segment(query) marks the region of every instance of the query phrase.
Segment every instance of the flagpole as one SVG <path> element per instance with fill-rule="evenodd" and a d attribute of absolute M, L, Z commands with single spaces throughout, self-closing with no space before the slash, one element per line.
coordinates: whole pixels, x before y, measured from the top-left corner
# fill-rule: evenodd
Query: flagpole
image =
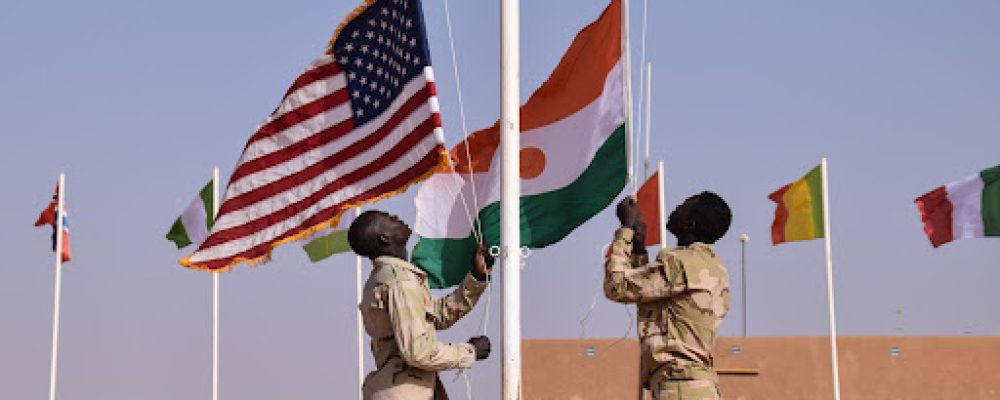
<path fill-rule="evenodd" d="M 58 180 L 57 202 L 55 228 L 55 268 L 54 301 L 50 371 L 50 381 L 49 400 L 55 400 L 57 375 L 58 345 L 61 293 L 61 280 L 63 236 L 65 189 L 65 174 L 60 172 Z"/>
<path fill-rule="evenodd" d="M 645 102 L 645 119 L 644 123 L 645 137 L 644 173 L 647 177 L 650 159 L 651 135 L 651 85 L 652 63 L 647 61 L 646 66 L 646 76 L 645 83 L 646 87 L 645 92 L 646 97 Z M 661 181 L 662 179 L 662 171 L 661 173 Z M 665 236 L 661 236 L 663 239 Z"/>
<path fill-rule="evenodd" d="M 362 268 L 363 260 L 361 256 L 356 256 L 355 270 L 356 296 L 356 322 L 357 356 L 357 377 L 358 399 L 363 400 L 363 385 L 365 376 L 364 365 L 364 358 L 363 347 L 364 343 L 363 318 L 360 310 L 360 306 L 362 299 Z M 361 212 L 359 206 L 354 209 L 355 219 L 359 216 Z"/>
<path fill-rule="evenodd" d="M 621 21 L 622 37 L 621 50 L 623 61 L 623 70 L 624 86 L 623 90 L 624 104 L 626 112 L 627 178 L 629 183 L 632 187 L 632 193 L 633 197 L 637 195 L 638 185 L 634 169 L 635 157 L 633 123 L 632 117 L 633 115 L 632 92 L 632 76 L 630 52 L 629 5 L 629 0 L 621 0 Z"/>
<path fill-rule="evenodd" d="M 743 232 L 739 237 L 741 244 L 741 259 L 742 297 L 742 305 L 743 313 L 742 311 L 743 325 L 743 337 L 747 337 L 748 327 L 748 316 L 747 312 L 748 308 L 747 304 L 747 287 L 748 273 L 746 263 L 746 249 L 747 245 L 750 240 L 749 235 Z"/>
<path fill-rule="evenodd" d="M 213 301 L 212 328 L 212 400 L 218 400 L 219 386 L 219 278 L 219 272 L 212 272 L 213 284 L 213 292 L 212 297 Z M 219 210 L 219 167 L 213 168 L 212 189 L 212 195 L 213 213 L 212 215 L 213 225 Z"/>
<path fill-rule="evenodd" d="M 502 399 L 507 400 L 518 400 L 521 396 L 521 373 L 520 264 L 520 139 L 520 117 L 519 113 L 520 97 L 519 85 L 520 65 L 520 29 L 519 12 L 520 0 L 501 0 L 501 148 L 502 152 L 501 173 L 501 242 L 503 305 L 503 352 Z"/>
<path fill-rule="evenodd" d="M 832 366 L 833 380 L 834 400 L 840 400 L 839 369 L 837 345 L 837 338 L 835 316 L 835 306 L 833 280 L 831 240 L 830 234 L 829 201 L 827 160 L 824 156 L 821 160 L 822 191 L 823 203 L 824 233 L 828 299 Z"/>
<path fill-rule="evenodd" d="M 664 175 L 664 163 L 661 159 L 657 165 L 658 187 L 658 204 L 659 202 L 658 213 L 659 230 L 661 245 L 661 249 L 667 249 L 667 243 L 666 219 L 665 204 Z"/>

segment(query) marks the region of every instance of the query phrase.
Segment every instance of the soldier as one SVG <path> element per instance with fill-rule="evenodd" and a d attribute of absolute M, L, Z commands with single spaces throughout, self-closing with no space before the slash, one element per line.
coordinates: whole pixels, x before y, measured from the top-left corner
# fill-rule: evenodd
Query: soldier
<path fill-rule="evenodd" d="M 486 287 L 493 260 L 481 246 L 473 258 L 470 275 L 450 294 L 443 298 L 435 298 L 430 293 L 425 272 L 408 262 L 406 244 L 411 232 L 410 228 L 395 216 L 379 211 L 367 211 L 359 216 L 351 225 L 348 232 L 348 240 L 353 252 L 372 260 L 373 270 L 364 288 L 360 308 L 365 328 L 370 337 L 376 370 L 368 374 L 363 385 L 363 399 L 368 400 L 447 400 L 447 395 L 436 372 L 444 370 L 471 367 L 475 361 L 487 358 L 490 352 L 490 341 L 486 336 L 473 337 L 467 343 L 449 344 L 437 342 L 435 330 L 448 328 L 471 310 Z"/>
<path fill-rule="evenodd" d="M 622 226 L 615 233 L 615 238 L 605 264 L 604 290 L 607 298 L 617 303 L 637 303 L 637 319 L 641 350 L 641 380 L 652 393 L 655 400 L 715 400 L 720 398 L 717 376 L 713 369 L 712 350 L 718 328 L 729 309 L 729 295 L 727 271 L 712 245 L 725 234 L 731 221 L 731 210 L 722 198 L 712 192 L 703 192 L 689 198 L 671 213 L 666 227 L 678 240 L 678 248 L 661 250 L 654 261 L 648 265 L 643 263 L 646 251 L 643 245 L 645 229 L 633 198 L 626 198 L 618 205 L 617 214 Z"/>

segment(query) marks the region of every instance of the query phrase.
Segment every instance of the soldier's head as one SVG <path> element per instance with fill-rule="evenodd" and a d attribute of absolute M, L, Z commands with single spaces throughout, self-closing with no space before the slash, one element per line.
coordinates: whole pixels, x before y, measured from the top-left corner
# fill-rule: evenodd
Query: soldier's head
<path fill-rule="evenodd" d="M 688 198 L 670 214 L 666 228 L 677 237 L 679 245 L 684 246 L 697 242 L 712 244 L 719 240 L 728 231 L 732 217 L 731 212 L 727 204 L 721 197 L 714 193 L 706 191 Z"/>
<path fill-rule="evenodd" d="M 358 255 L 372 259 L 382 256 L 391 256 L 403 259 L 407 258 L 406 244 L 412 232 L 408 226 L 396 216 L 381 211 L 374 210 L 363 213 L 354 220 L 348 231 L 348 242 L 353 251 Z"/>

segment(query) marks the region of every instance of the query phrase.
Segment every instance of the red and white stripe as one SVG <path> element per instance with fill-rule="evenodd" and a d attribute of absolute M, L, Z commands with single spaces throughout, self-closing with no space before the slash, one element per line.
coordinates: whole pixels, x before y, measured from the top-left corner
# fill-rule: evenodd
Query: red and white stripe
<path fill-rule="evenodd" d="M 218 217 L 208 238 L 193 255 L 180 262 L 186 266 L 199 269 L 220 270 L 229 269 L 239 262 L 266 260 L 273 248 L 285 242 L 301 238 L 335 219 L 346 209 L 400 190 L 422 177 L 441 162 L 445 154 L 443 134 L 431 67 L 407 83 L 383 114 L 361 126 L 355 126 L 348 91 L 347 78 L 332 56 L 326 55 L 318 59 L 296 80 L 275 112 L 263 122 L 247 143 L 243 154 L 231 177 Z"/>

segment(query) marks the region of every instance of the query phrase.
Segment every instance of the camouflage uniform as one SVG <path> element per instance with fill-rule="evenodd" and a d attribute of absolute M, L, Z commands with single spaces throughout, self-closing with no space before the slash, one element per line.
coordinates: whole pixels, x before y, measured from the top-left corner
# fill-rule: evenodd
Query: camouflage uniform
<path fill-rule="evenodd" d="M 729 295 L 727 271 L 711 245 L 696 242 L 690 246 L 660 251 L 654 262 L 647 265 L 639 262 L 640 257 L 633 258 L 632 249 L 633 231 L 629 228 L 619 228 L 615 234 L 615 240 L 605 264 L 604 290 L 607 298 L 619 303 L 637 303 L 637 320 L 641 346 L 641 378 L 656 400 L 708 400 L 719 399 L 718 380 L 713 368 L 712 348 L 714 344 L 717 330 L 729 309 Z"/>
<path fill-rule="evenodd" d="M 436 371 L 471 367 L 475 361 L 475 348 L 469 343 L 450 344 L 438 343 L 434 330 L 448 328 L 471 310 L 486 287 L 486 282 L 478 282 L 470 275 L 450 294 L 443 298 L 434 298 L 430 293 L 425 272 L 406 261 L 393 257 L 383 256 L 373 260 L 374 268 L 364 288 L 362 301 L 359 307 L 362 314 L 365 328 L 371 339 L 371 346 L 377 368 L 366 377 L 363 387 L 363 399 L 368 400 L 431 400 L 448 399 Z"/>

